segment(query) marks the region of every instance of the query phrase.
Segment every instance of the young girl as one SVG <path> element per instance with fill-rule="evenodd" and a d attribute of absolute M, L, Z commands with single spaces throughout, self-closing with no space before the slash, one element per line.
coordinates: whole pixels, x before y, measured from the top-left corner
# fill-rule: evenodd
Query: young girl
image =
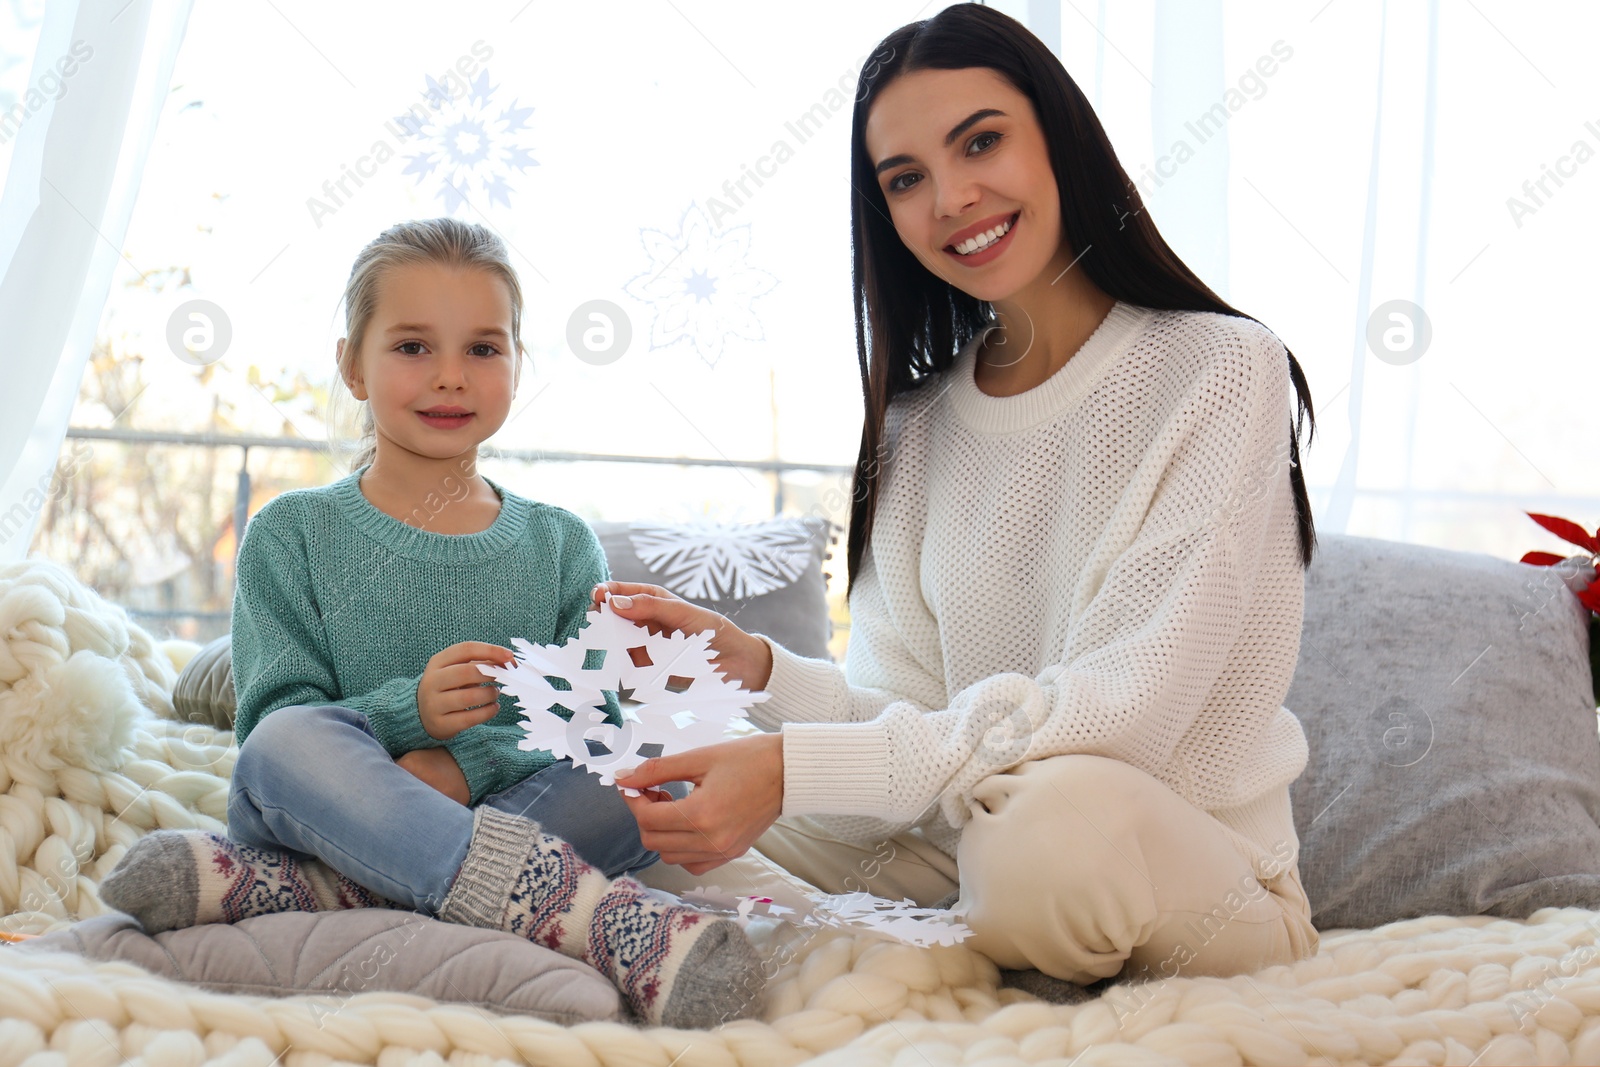
<path fill-rule="evenodd" d="M 1289 786 L 1307 762 L 1306 739 L 1284 700 L 1296 663 L 1313 535 L 1290 401 L 1312 408 L 1301 369 L 1273 334 L 1214 295 L 1163 242 L 1087 101 L 1054 54 L 1017 22 L 989 7 L 961 3 L 889 35 L 863 71 L 854 109 L 852 173 L 858 352 L 866 405 L 849 538 L 852 632 L 844 667 L 799 657 L 654 587 L 610 583 L 599 590 L 624 617 L 694 631 L 716 628 L 720 669 L 771 698 L 750 715 L 773 733 L 656 760 L 621 780 L 637 788 L 684 779 L 698 784 L 684 801 L 649 792 L 632 802 L 648 846 L 697 875 L 751 848 L 826 890 L 861 888 L 930 905 L 958 894 L 977 947 L 1000 965 L 1086 985 L 1113 975 L 1235 974 L 1308 956 L 1319 944 L 1299 877 Z"/>
<path fill-rule="evenodd" d="M 396 905 L 461 923 L 505 929 L 584 960 L 614 980 L 640 1018 L 672 1026 L 707 1026 L 758 1009 L 759 961 L 737 925 L 650 897 L 627 874 L 656 862 L 615 789 L 545 752 L 522 752 L 518 710 L 477 668 L 480 663 L 509 663 L 513 636 L 541 644 L 565 641 L 583 625 L 591 588 L 609 574 L 598 540 L 584 522 L 567 511 L 520 497 L 477 473 L 477 448 L 506 421 L 520 374 L 522 294 L 502 241 L 481 226 L 441 219 L 400 224 L 384 232 L 358 255 L 345 292 L 346 336 L 336 348 L 339 375 L 364 407 L 364 449 L 352 474 L 324 488 L 283 493 L 252 518 L 239 552 L 232 643 L 240 750 L 232 778 L 227 836 L 159 831 L 139 841 L 102 885 L 102 898 L 157 930 L 282 911 Z"/>

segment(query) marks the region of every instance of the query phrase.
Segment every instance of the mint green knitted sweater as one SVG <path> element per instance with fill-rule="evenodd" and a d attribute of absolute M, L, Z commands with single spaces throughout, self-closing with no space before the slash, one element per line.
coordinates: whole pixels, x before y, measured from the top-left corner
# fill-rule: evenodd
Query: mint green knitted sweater
<path fill-rule="evenodd" d="M 237 699 L 236 736 L 241 745 L 262 717 L 283 706 L 336 704 L 363 712 L 377 738 L 391 755 L 444 745 L 464 771 L 473 805 L 555 762 L 549 752 L 520 750 L 520 714 L 511 698 L 502 694 L 498 716 L 441 742 L 424 731 L 415 697 L 427 660 L 448 645 L 471 640 L 511 647 L 512 637 L 542 644 L 563 642 L 582 627 L 594 585 L 610 577 L 603 551 L 588 524 L 566 510 L 525 499 L 486 479 L 503 501 L 500 512 L 488 530 L 464 535 L 437 534 L 403 523 L 371 505 L 358 487 L 363 468 L 326 487 L 286 492 L 273 499 L 248 523 L 237 561 L 237 585 L 232 612 L 232 660 Z M 614 695 L 608 693 L 608 718 L 621 723 Z"/>

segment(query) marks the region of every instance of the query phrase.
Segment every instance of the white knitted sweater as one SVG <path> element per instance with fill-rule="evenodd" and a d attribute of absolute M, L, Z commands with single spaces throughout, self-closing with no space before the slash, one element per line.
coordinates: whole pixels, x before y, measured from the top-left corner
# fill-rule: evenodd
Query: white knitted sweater
<path fill-rule="evenodd" d="M 973 378 L 977 340 L 965 345 L 951 369 L 891 404 L 881 494 L 874 529 L 851 599 L 852 631 L 844 666 L 800 657 L 776 645 L 768 700 L 750 713 L 759 726 L 784 730 L 784 814 L 817 815 L 841 839 L 871 843 L 915 827 L 953 856 L 979 780 L 1022 761 L 1075 752 L 1111 756 L 1147 772 L 1221 822 L 1239 851 L 1265 881 L 1295 863 L 1299 851 L 1287 787 L 1307 764 L 1307 746 L 1299 722 L 1283 705 L 1298 656 L 1305 593 L 1290 476 L 1290 380 L 1286 349 L 1254 321 L 1219 314 L 1154 310 L 1120 301 L 1079 351 L 1044 384 L 1013 397 L 991 397 L 978 389 Z"/>

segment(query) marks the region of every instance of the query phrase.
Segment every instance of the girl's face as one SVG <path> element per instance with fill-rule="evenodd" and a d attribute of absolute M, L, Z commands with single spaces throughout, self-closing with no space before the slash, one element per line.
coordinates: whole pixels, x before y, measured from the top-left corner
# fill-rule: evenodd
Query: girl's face
<path fill-rule="evenodd" d="M 403 265 L 387 270 L 379 282 L 377 303 L 357 356 L 349 385 L 356 398 L 370 403 L 380 450 L 397 448 L 426 458 L 445 459 L 473 452 L 505 422 L 515 390 L 519 365 L 512 340 L 512 307 L 509 289 L 501 279 L 482 269 L 424 263 Z"/>
<path fill-rule="evenodd" d="M 1051 270 L 1053 277 L 1065 262 L 1058 187 L 1048 157 L 1045 139 L 1030 100 L 993 69 L 976 67 L 952 70 L 918 70 L 898 76 L 875 98 L 865 126 L 865 144 L 899 238 L 933 274 L 972 296 L 990 302 L 1006 300 Z"/>

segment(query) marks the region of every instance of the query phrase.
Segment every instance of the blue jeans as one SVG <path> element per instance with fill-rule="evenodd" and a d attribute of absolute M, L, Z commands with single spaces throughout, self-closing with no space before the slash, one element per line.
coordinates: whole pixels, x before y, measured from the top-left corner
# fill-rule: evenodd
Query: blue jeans
<path fill-rule="evenodd" d="M 339 706 L 290 706 L 271 711 L 254 728 L 240 748 L 232 777 L 227 822 L 230 839 L 242 844 L 316 857 L 356 882 L 403 907 L 436 915 L 466 854 L 474 826 L 474 811 L 448 798 L 396 764 L 372 732 L 363 713 Z M 479 802 L 538 822 L 544 831 L 568 841 L 585 860 L 612 878 L 656 863 L 659 855 L 643 848 L 635 819 L 614 787 L 600 785 L 597 777 L 563 760 Z"/>

